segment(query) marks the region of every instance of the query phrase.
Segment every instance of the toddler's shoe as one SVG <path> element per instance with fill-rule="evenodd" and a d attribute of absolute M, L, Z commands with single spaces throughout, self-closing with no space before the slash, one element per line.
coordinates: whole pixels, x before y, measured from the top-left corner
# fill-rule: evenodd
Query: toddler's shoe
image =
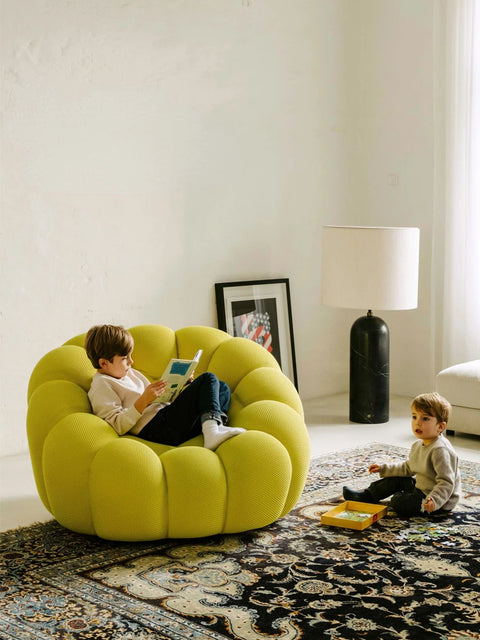
<path fill-rule="evenodd" d="M 343 488 L 343 496 L 345 500 L 355 501 L 360 502 L 378 504 L 380 501 L 374 498 L 371 492 L 367 489 L 360 491 L 356 491 L 345 486 Z"/>

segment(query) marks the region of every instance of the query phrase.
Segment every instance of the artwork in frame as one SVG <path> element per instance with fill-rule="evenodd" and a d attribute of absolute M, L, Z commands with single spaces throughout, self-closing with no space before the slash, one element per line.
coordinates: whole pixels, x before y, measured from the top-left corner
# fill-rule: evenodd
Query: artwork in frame
<path fill-rule="evenodd" d="M 289 282 L 287 278 L 277 279 L 219 283 L 215 284 L 218 324 L 219 328 L 236 337 L 242 337 L 255 341 L 268 350 L 277 360 L 282 370 L 298 389 L 295 355 L 292 316 Z"/>

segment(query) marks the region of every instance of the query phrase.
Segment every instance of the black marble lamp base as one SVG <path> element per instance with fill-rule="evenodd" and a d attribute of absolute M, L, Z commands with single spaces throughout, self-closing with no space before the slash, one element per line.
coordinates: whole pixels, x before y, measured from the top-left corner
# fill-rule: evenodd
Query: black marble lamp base
<path fill-rule="evenodd" d="M 356 320 L 351 329 L 350 338 L 350 421 L 358 423 L 383 423 L 389 421 L 389 331 L 385 322 L 368 311 L 367 315 Z"/>

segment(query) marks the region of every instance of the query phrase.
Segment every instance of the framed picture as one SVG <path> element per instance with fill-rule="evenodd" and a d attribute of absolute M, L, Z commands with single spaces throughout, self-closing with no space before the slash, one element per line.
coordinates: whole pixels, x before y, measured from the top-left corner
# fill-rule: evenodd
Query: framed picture
<path fill-rule="evenodd" d="M 277 360 L 282 370 L 298 389 L 295 356 L 289 281 L 288 279 L 273 279 L 252 281 L 221 283 L 215 283 L 218 324 L 219 328 L 236 337 L 243 337 L 257 342 L 271 353 Z"/>

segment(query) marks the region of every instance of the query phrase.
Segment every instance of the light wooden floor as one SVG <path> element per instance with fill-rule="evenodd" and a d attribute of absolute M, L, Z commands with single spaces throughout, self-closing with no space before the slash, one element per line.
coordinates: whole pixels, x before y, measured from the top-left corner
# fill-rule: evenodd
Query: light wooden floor
<path fill-rule="evenodd" d="M 384 424 L 370 425 L 350 423 L 348 417 L 348 395 L 338 395 L 305 401 L 304 405 L 306 420 L 311 441 L 312 457 L 327 453 L 349 449 L 374 442 L 401 446 L 409 449 L 414 439 L 410 427 L 410 398 L 392 397 L 390 403 L 390 421 Z M 36 491 L 28 453 L 27 454 L 0 458 L 0 531 L 49 520 L 51 516 L 42 505 Z M 480 462 L 480 437 L 456 435 L 450 439 L 461 458 Z"/>

